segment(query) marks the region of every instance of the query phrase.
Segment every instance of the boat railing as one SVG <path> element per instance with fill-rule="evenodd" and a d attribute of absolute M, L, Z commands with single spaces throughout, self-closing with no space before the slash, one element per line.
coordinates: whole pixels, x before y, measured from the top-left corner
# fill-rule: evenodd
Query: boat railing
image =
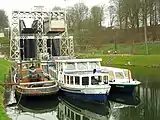
<path fill-rule="evenodd" d="M 56 82 L 54 81 L 44 81 L 42 82 L 34 82 L 22 83 L 18 83 L 16 84 L 23 85 L 30 85 L 35 84 L 33 85 L 41 84 L 54 83 Z"/>

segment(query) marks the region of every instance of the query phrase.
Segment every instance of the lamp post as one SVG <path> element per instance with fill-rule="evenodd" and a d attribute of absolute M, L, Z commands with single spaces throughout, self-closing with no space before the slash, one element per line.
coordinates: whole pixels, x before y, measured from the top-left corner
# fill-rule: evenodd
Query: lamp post
<path fill-rule="evenodd" d="M 144 23 L 144 33 L 145 45 L 146 53 L 148 56 L 148 46 L 147 41 L 148 43 L 147 36 L 147 18 L 144 17 L 147 17 L 147 11 L 146 0 L 141 0 L 141 2 L 142 2 L 144 6 L 143 10 L 144 18 L 143 17 Z"/>
<path fill-rule="evenodd" d="M 147 22 L 146 24 L 147 20 L 145 18 L 144 25 L 144 30 L 145 42 L 146 53 L 148 56 L 148 46 L 147 41 L 148 43 L 147 36 L 147 30 L 146 26 Z"/>
<path fill-rule="evenodd" d="M 113 39 L 114 43 L 114 54 L 117 54 L 117 29 L 114 27 L 112 27 L 112 30 L 114 35 Z"/>

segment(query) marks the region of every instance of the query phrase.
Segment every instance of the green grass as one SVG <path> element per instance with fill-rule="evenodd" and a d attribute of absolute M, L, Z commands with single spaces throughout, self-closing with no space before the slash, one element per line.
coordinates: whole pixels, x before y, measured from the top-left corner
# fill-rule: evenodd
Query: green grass
<path fill-rule="evenodd" d="M 123 55 L 115 56 L 99 55 L 83 55 L 82 57 L 82 55 L 79 57 L 88 58 L 102 58 L 102 65 L 112 64 L 113 65 L 124 65 L 128 64 L 129 60 L 131 64 L 137 66 L 160 66 L 160 55 L 138 55 L 122 56 Z M 111 61 L 109 60 L 112 59 Z"/>
<path fill-rule="evenodd" d="M 1 37 L 0 39 L 0 43 L 3 44 L 9 44 L 9 39 L 5 37 Z"/>
<path fill-rule="evenodd" d="M 145 44 L 142 44 L 138 43 L 140 44 L 135 44 L 134 46 L 131 44 L 118 44 L 117 47 L 118 52 L 122 54 L 128 54 L 132 53 L 138 55 L 145 55 L 146 53 L 146 48 Z M 160 43 L 148 43 L 148 51 L 150 55 L 155 54 L 160 54 Z M 114 44 L 110 44 L 102 48 L 104 51 L 102 52 L 107 54 L 109 50 L 110 51 L 114 51 Z"/>
<path fill-rule="evenodd" d="M 132 56 L 112 56 L 113 59 L 112 59 L 110 63 L 107 64 L 120 64 L 123 65 L 128 64 L 129 61 L 132 65 L 141 66 L 160 66 L 160 55 L 147 55 L 149 56 L 145 55 L 134 55 Z M 103 62 L 102 60 L 102 64 L 104 64 L 104 65 L 108 63 L 106 62 L 110 59 L 108 58 L 112 58 L 109 56 L 102 56 Z"/>
<path fill-rule="evenodd" d="M 6 60 L 0 59 L 0 82 L 4 82 L 5 76 L 8 72 L 11 65 L 11 63 Z M 9 120 L 10 119 L 5 112 L 5 111 L 3 103 L 4 97 L 3 98 L 4 87 L 0 86 L 0 120 Z"/>
<path fill-rule="evenodd" d="M 5 55 L 9 56 L 9 50 L 10 52 L 9 45 L 9 39 L 5 37 L 1 37 L 0 40 L 0 45 L 1 43 L 3 47 L 2 47 L 1 49 L 0 47 L 0 50 L 1 54 L 5 54 Z M 5 47 L 4 46 L 8 45 L 7 46 L 9 47 Z"/>
<path fill-rule="evenodd" d="M 138 43 L 133 45 L 131 44 L 117 44 L 117 49 L 118 53 L 123 54 L 131 54 L 142 55 L 146 55 L 146 47 L 144 43 Z M 113 44 L 106 44 L 104 45 L 102 45 L 104 46 L 99 48 L 99 49 L 94 48 L 92 49 L 88 47 L 89 49 L 85 51 L 81 50 L 84 54 L 84 52 L 87 53 L 102 54 L 108 54 L 108 50 L 109 51 L 112 53 L 113 53 L 115 49 L 115 45 Z M 148 51 L 150 55 L 160 55 L 160 43 L 148 43 Z"/>

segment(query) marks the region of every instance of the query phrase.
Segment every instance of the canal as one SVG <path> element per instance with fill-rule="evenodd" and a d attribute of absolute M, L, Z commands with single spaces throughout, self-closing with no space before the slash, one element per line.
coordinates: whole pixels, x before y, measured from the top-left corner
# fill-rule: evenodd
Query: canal
<path fill-rule="evenodd" d="M 133 95 L 117 94 L 111 94 L 109 97 L 109 101 L 104 105 L 89 103 L 79 101 L 65 97 L 43 97 L 35 98 L 29 99 L 31 98 L 23 99 L 23 98 L 15 104 L 6 108 L 7 114 L 14 120 L 83 120 L 88 120 L 92 119 L 93 120 L 160 120 L 160 75 L 159 73 L 160 69 L 150 68 L 143 68 L 133 67 L 129 69 L 131 69 L 133 74 L 133 77 L 138 80 L 142 82 L 142 83 L 139 88 L 136 88 L 136 90 Z"/>

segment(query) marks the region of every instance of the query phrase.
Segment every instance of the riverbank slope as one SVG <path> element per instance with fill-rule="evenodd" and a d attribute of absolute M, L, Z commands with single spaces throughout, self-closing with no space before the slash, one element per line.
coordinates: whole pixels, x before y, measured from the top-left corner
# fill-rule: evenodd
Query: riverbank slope
<path fill-rule="evenodd" d="M 160 55 L 137 55 L 121 54 L 106 54 L 108 55 L 103 54 L 101 55 L 91 54 L 89 55 L 80 55 L 79 58 L 102 58 L 102 65 L 129 65 L 133 66 L 146 67 L 153 67 L 160 68 Z"/>
<path fill-rule="evenodd" d="M 8 74 L 10 66 L 11 66 L 11 63 L 6 60 L 2 59 L 0 59 L 0 82 L 4 82 L 5 76 L 6 75 Z M 3 86 L 0 86 L 0 120 L 10 120 L 10 119 L 7 115 L 5 111 L 4 105 L 3 102 L 4 98 L 4 94 L 3 94 L 5 89 L 4 88 Z"/>

